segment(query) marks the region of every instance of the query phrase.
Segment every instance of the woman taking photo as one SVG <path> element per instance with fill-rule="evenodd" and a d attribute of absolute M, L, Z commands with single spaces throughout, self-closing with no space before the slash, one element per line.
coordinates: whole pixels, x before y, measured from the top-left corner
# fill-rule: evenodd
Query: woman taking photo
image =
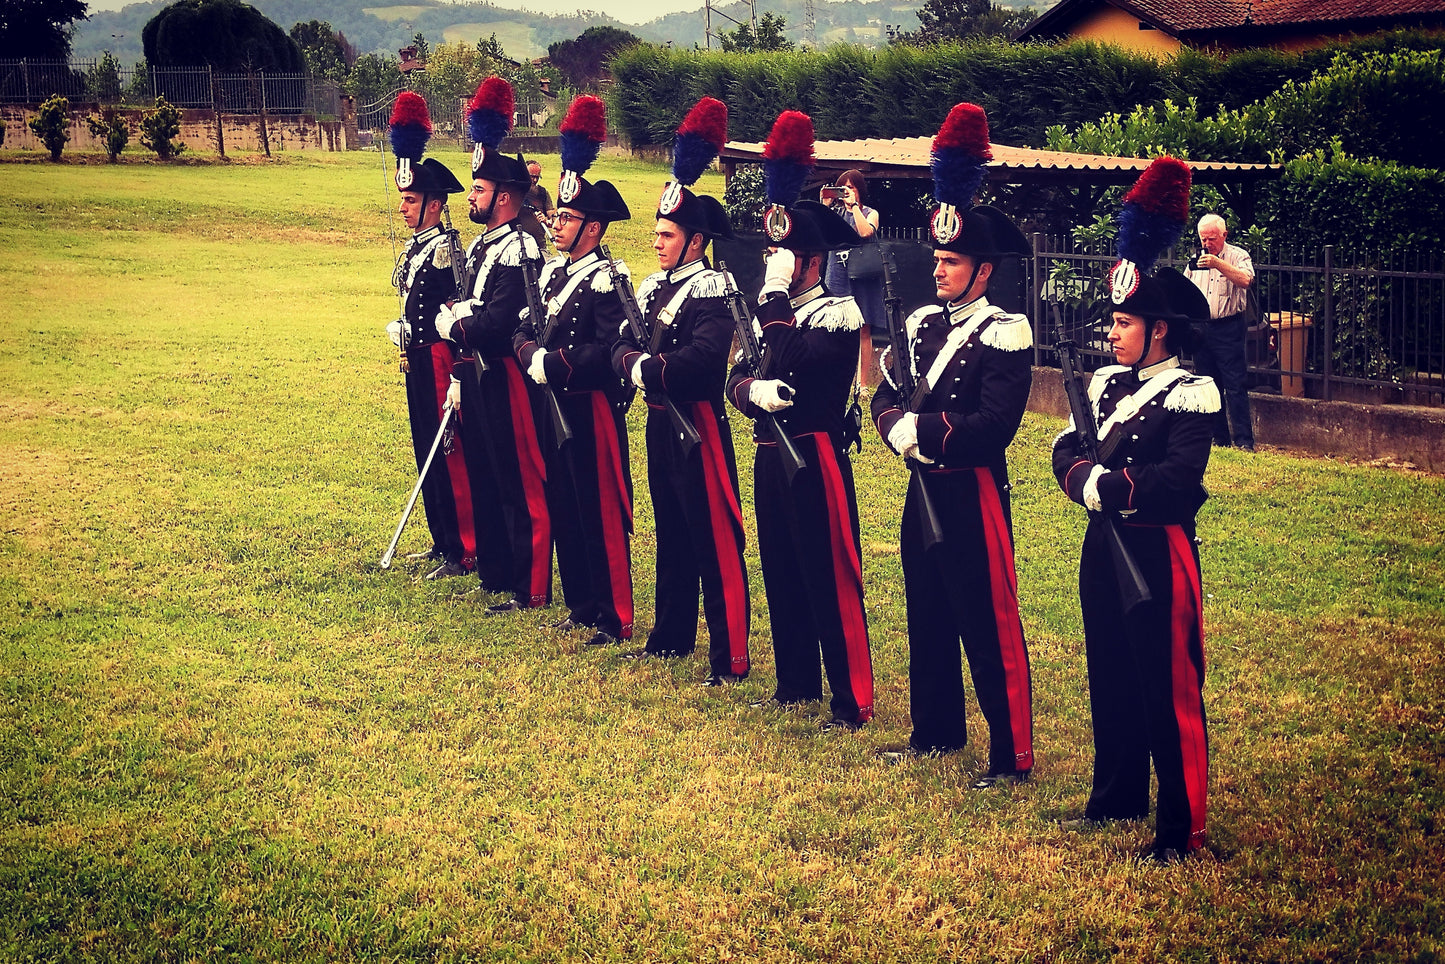
<path fill-rule="evenodd" d="M 824 283 L 829 294 L 854 298 L 867 324 L 861 327 L 857 383 L 865 389 L 877 384 L 879 373 L 873 359 L 872 331 L 886 331 L 881 258 L 867 257 L 868 267 L 863 267 L 865 256 L 856 248 L 831 253 Z M 842 173 L 835 182 L 832 206 L 864 243 L 876 243 L 880 219 L 878 211 L 865 205 L 866 185 L 861 172 L 850 170 Z"/>

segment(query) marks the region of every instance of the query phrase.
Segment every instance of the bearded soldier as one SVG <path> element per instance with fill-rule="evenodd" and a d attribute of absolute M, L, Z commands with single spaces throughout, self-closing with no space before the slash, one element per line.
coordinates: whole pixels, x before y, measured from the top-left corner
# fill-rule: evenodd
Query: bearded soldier
<path fill-rule="evenodd" d="M 604 103 L 586 94 L 573 102 L 561 126 L 563 173 L 559 182 L 554 239 L 560 255 L 545 264 L 538 279 L 545 318 L 526 317 L 514 337 L 517 358 L 534 384 L 553 395 L 541 403 L 559 405 L 571 437 L 564 443 L 546 410 L 536 415 L 541 445 L 547 464 L 546 493 L 567 615 L 557 626 L 591 628 L 588 645 L 612 643 L 633 636 L 633 608 L 629 542 L 632 524 L 632 493 L 625 414 L 629 393 L 625 382 L 612 370 L 611 353 L 625 318 L 610 266 L 597 250 L 610 222 L 629 219 L 630 211 L 614 186 L 605 180 L 590 182 L 583 178 L 606 136 Z"/>
<path fill-rule="evenodd" d="M 465 190 L 446 165 L 433 158 L 421 158 L 432 129 L 426 102 L 417 94 L 404 91 L 395 101 L 388 135 L 397 159 L 396 183 L 400 194 L 400 214 L 414 234 L 398 261 L 393 280 L 401 295 L 405 316 L 388 326 L 389 335 L 401 351 L 412 439 L 419 471 L 439 430 L 455 363 L 452 347 L 437 336 L 432 320 L 442 304 L 457 297 L 454 269 L 455 238 L 440 224 L 448 195 Z M 429 551 L 408 554 L 407 559 L 438 562 L 425 578 L 432 579 L 463 574 L 473 567 L 476 551 L 468 471 L 461 441 L 451 423 L 439 450 L 445 457 L 434 462 L 422 484 L 421 494 L 433 543 Z"/>
<path fill-rule="evenodd" d="M 757 370 L 744 359 L 731 371 L 726 396 L 741 413 L 755 419 L 754 499 L 761 565 L 767 596 L 778 683 L 771 702 L 781 705 L 822 699 L 821 657 L 832 694 L 830 728 L 855 729 L 869 720 L 873 712 L 873 683 L 862 583 L 860 533 L 848 445 L 850 419 L 846 420 L 863 318 L 852 297 L 829 297 L 820 277 L 829 250 L 857 243 L 857 236 L 840 216 L 818 202 L 797 200 L 797 193 L 812 166 L 813 126 L 806 114 L 787 110 L 776 120 L 764 151 L 768 201 L 773 203 L 764 220 L 771 247 L 754 321 L 763 350 Z M 791 474 L 775 431 L 792 438 L 803 465 Z"/>
<path fill-rule="evenodd" d="M 508 598 L 487 608 L 494 615 L 548 604 L 551 591 L 551 534 L 544 489 L 545 470 L 534 422 L 527 379 L 512 351 L 512 339 L 526 301 L 522 261 L 540 259 L 540 250 L 532 238 L 518 231 L 517 220 L 529 181 L 525 161 L 502 154 L 496 147 L 510 129 L 514 95 L 508 82 L 492 76 L 482 83 L 471 103 L 467 122 L 474 142 L 469 217 L 484 228 L 468 250 L 465 265 L 468 289 L 455 305 L 443 307 L 435 316 L 436 332 L 471 357 L 474 368 L 456 389 L 468 448 L 476 451 L 473 491 L 480 542 L 484 549 L 478 567 L 483 590 L 506 593 Z"/>
<path fill-rule="evenodd" d="M 723 687 L 747 676 L 750 602 L 743 556 L 744 534 L 732 440 L 723 397 L 733 325 L 724 275 L 710 267 L 704 253 L 711 238 L 731 237 L 731 226 L 719 201 L 688 189 L 718 154 L 726 136 L 726 106 L 711 98 L 703 98 L 686 116 L 674 144 L 673 178 L 660 197 L 653 243 L 661 269 L 642 282 L 636 297 L 647 319 L 644 340 L 625 328 L 613 352 L 614 370 L 644 392 L 649 409 L 646 430 L 650 492 L 654 507 L 657 545 L 655 621 L 644 648 L 628 658 L 685 656 L 695 649 L 699 585 L 709 640 L 709 674 L 704 685 Z M 668 404 L 688 423 L 680 433 Z M 696 441 L 683 443 L 688 431 Z"/>
<path fill-rule="evenodd" d="M 935 196 L 941 202 L 931 221 L 938 305 L 923 307 L 907 319 L 903 358 L 891 347 L 881 361 L 885 378 L 871 403 L 877 431 L 894 451 L 915 465 L 901 524 L 900 545 L 907 601 L 910 666 L 911 750 L 916 753 L 946 753 L 963 747 L 967 735 L 959 643 L 966 654 L 978 702 L 990 730 L 988 769 L 974 785 L 977 790 L 1026 779 L 1033 765 L 1030 669 L 1019 613 L 1012 535 L 1006 450 L 1023 418 L 1031 382 L 1032 334 L 1028 318 L 1004 312 L 988 302 L 988 282 L 999 260 L 1029 254 L 1028 241 L 1000 210 L 972 204 L 990 154 L 985 112 L 970 103 L 954 107 L 932 144 Z M 899 388 L 917 380 L 912 398 Z"/>

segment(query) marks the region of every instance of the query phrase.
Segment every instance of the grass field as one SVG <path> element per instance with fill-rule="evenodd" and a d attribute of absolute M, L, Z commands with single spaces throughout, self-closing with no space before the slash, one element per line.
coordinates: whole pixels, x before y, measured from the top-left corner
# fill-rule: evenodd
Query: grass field
<path fill-rule="evenodd" d="M 425 585 L 414 571 L 376 566 L 414 476 L 395 354 L 381 327 L 396 315 L 386 214 L 394 199 L 377 154 L 304 155 L 269 164 L 0 166 L 0 265 L 9 309 L 0 347 L 0 960 L 79 960 L 1048 960 L 1439 960 L 1445 951 L 1441 766 L 1445 759 L 1445 480 L 1271 452 L 1215 454 L 1202 514 L 1212 775 L 1209 853 L 1181 867 L 1151 870 L 1125 857 L 1151 838 L 1147 825 L 1073 836 L 1054 824 L 1084 806 L 1092 757 L 1075 573 L 1083 519 L 1053 486 L 1046 457 L 1057 423 L 1030 414 L 1012 451 L 1020 592 L 1034 669 L 1037 767 L 1031 784 L 982 796 L 969 790 L 987 742 L 975 707 L 971 748 L 951 758 L 884 765 L 874 751 L 909 734 L 903 596 L 895 533 L 904 475 L 874 438 L 856 458 L 879 716 L 858 734 L 817 733 L 825 706 L 773 713 L 750 708 L 773 684 L 766 611 L 751 532 L 754 676 L 732 691 L 702 690 L 703 660 L 632 665 L 546 627 L 555 610 L 486 621 L 462 580 Z M 643 217 L 613 229 L 612 244 L 641 277 L 656 264 L 645 245 L 664 168 L 604 158 L 599 165 Z M 651 624 L 652 530 L 640 433 L 633 424 L 638 626 Z M 401 551 L 426 547 L 417 519 Z"/>

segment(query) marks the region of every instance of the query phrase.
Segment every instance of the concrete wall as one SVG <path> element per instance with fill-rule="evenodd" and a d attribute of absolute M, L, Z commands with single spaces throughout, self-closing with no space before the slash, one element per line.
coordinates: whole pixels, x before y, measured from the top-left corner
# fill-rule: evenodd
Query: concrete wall
<path fill-rule="evenodd" d="M 1445 473 L 1445 409 L 1316 400 L 1255 393 L 1250 396 L 1256 443 L 1304 453 L 1366 461 L 1387 460 L 1412 463 L 1416 468 L 1435 473 Z M 1058 369 L 1035 367 L 1028 410 L 1067 420 L 1068 404 Z"/>
<path fill-rule="evenodd" d="M 299 150 L 337 151 L 350 149 L 346 127 L 342 121 L 319 121 L 311 115 L 267 115 L 267 132 L 272 151 Z M 216 128 L 214 114 L 209 110 L 183 110 L 179 139 L 191 150 L 213 153 L 216 149 Z M 28 127 L 28 120 L 36 115 L 34 108 L 26 106 L 8 106 L 0 109 L 6 125 L 4 148 L 43 151 L 44 147 Z M 226 150 L 261 151 L 260 118 L 253 115 L 222 114 Z M 72 104 L 70 135 L 65 151 L 104 151 L 104 144 L 90 134 L 85 118 L 99 110 L 96 105 Z M 131 132 L 127 152 L 145 150 L 140 141 L 143 109 L 118 110 Z"/>

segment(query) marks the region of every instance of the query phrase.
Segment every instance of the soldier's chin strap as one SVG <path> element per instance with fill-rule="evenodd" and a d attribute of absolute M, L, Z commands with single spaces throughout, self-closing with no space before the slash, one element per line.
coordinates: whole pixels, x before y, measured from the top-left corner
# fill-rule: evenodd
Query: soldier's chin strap
<path fill-rule="evenodd" d="M 584 213 L 583 217 L 580 219 L 577 230 L 571 243 L 565 248 L 558 246 L 557 250 L 561 253 L 570 255 L 581 240 L 588 224 L 591 220 L 590 216 Z M 553 242 L 556 246 L 555 236 Z"/>

